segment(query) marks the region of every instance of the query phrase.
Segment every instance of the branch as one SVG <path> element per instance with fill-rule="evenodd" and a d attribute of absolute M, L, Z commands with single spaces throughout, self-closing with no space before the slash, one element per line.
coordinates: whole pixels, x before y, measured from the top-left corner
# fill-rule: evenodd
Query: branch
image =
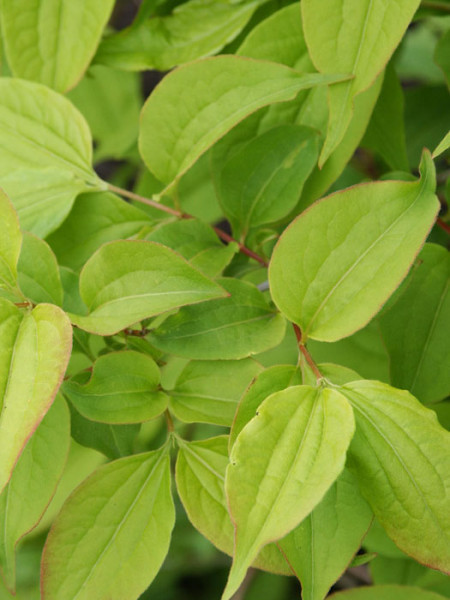
<path fill-rule="evenodd" d="M 129 191 L 115 186 L 107 182 L 108 189 L 113 192 L 124 197 L 128 198 L 147 205 L 181 219 L 193 219 L 194 217 L 187 213 L 182 212 L 167 206 L 156 201 L 139 195 Z M 261 256 L 251 250 L 217 227 L 213 227 L 213 229 L 220 238 L 228 243 L 237 243 L 240 252 L 248 256 L 258 262 L 263 266 L 268 267 L 268 262 Z"/>
<path fill-rule="evenodd" d="M 443 12 L 450 13 L 450 6 L 448 3 L 444 2 L 437 1 L 431 0 L 422 0 L 421 5 L 419 5 L 423 8 L 438 10 Z"/>
<path fill-rule="evenodd" d="M 436 222 L 437 225 L 448 234 L 450 234 L 450 225 L 448 224 L 440 218 L 438 218 Z"/>
<path fill-rule="evenodd" d="M 293 323 L 293 327 L 297 340 L 300 352 L 302 353 L 313 372 L 318 382 L 321 378 L 322 380 L 322 375 L 319 370 L 316 364 L 312 358 L 302 340 L 302 334 L 299 326 Z"/>

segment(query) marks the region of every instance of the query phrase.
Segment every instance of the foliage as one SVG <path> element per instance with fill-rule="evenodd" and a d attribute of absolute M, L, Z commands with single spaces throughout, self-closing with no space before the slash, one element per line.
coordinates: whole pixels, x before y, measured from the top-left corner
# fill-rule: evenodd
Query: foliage
<path fill-rule="evenodd" d="M 290 577 L 300 580 L 302 600 L 323 600 L 349 566 L 368 562 L 374 586 L 336 593 L 335 599 L 450 599 L 450 270 L 447 205 L 450 200 L 448 112 L 450 1 L 329 0 L 325 5 L 319 0 L 143 0 L 132 24 L 120 32 L 106 26 L 121 1 L 2 0 L 0 8 L 4 52 L 0 85 L 0 413 L 0 598 L 59 600 L 127 600 L 176 596 L 173 574 L 188 544 L 202 570 L 220 564 L 214 588 L 204 595 L 229 600 L 240 587 L 246 598 L 288 598 Z M 169 72 L 143 102 L 140 73 L 150 68 Z M 104 160 L 120 161 L 109 173 Z"/>

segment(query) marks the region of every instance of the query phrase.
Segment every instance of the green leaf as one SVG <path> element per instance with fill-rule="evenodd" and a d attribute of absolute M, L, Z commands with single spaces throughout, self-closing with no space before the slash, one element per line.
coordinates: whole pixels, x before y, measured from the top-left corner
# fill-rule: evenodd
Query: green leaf
<path fill-rule="evenodd" d="M 168 184 L 180 176 L 215 142 L 244 118 L 264 106 L 293 99 L 300 90 L 332 83 L 343 78 L 342 76 L 313 74 L 303 75 L 282 65 L 232 56 L 222 56 L 192 63 L 179 68 L 168 75 L 150 96 L 143 108 L 139 143 L 141 154 L 145 163 L 158 179 Z"/>
<path fill-rule="evenodd" d="M 240 585 L 248 568 L 261 548 L 269 542 L 281 538 L 298 525 L 318 504 L 344 467 L 346 452 L 354 431 L 352 409 L 344 397 L 338 391 L 306 386 L 295 386 L 269 396 L 259 408 L 257 414 L 240 433 L 232 449 L 226 476 L 226 491 L 231 515 L 236 528 L 234 558 L 223 600 L 228 600 Z"/>
<path fill-rule="evenodd" d="M 46 167 L 41 170 L 34 168 L 19 167 L 8 174 L 0 174 L 1 184 L 9 193 L 20 218 L 20 222 L 23 230 L 29 231 L 40 237 L 45 238 L 50 233 L 59 227 L 69 213 L 78 194 L 86 191 L 89 187 L 70 172 Z"/>
<path fill-rule="evenodd" d="M 362 144 L 378 153 L 392 170 L 409 171 L 409 166 L 406 148 L 406 144 L 404 120 L 404 97 L 400 82 L 393 66 L 389 64 L 385 73 L 382 89 L 363 140 Z"/>
<path fill-rule="evenodd" d="M 190 0 L 176 7 L 170 15 L 155 16 L 137 26 L 133 25 L 121 32 L 104 40 L 101 45 L 96 57 L 96 61 L 119 68 L 138 71 L 152 69 L 167 71 L 178 65 L 217 53 L 237 36 L 247 23 L 255 11 L 265 0 L 247 0 L 236 2 L 228 0 Z"/>
<path fill-rule="evenodd" d="M 176 466 L 176 481 L 178 493 L 190 520 L 197 529 L 221 551 L 231 556 L 233 552 L 234 540 L 234 529 L 228 512 L 224 486 L 226 468 L 228 464 L 228 439 L 226 435 L 195 442 L 185 442 L 178 438 L 179 448 Z M 263 548 L 254 561 L 253 566 L 271 572 L 287 575 L 292 575 L 291 571 L 278 548 L 272 543 Z"/>
<path fill-rule="evenodd" d="M 389 366 L 387 353 L 381 335 L 378 321 L 374 319 L 362 329 L 350 336 L 332 344 L 325 342 L 318 342 L 312 339 L 308 343 L 308 348 L 316 363 L 336 363 L 352 369 L 361 375 L 361 378 L 376 379 L 389 383 Z"/>
<path fill-rule="evenodd" d="M 320 0 L 304 0 L 301 5 L 305 37 L 313 63 L 321 73 L 350 73 L 355 76 L 350 80 L 333 86 L 329 89 L 329 100 L 330 116 L 326 141 L 323 147 L 319 163 L 321 167 L 342 139 L 349 125 L 353 111 L 354 97 L 368 88 L 387 63 L 403 36 L 421 0 L 399 0 L 387 10 L 383 0 L 331 0 L 327 6 L 327 18 L 325 27 Z"/>
<path fill-rule="evenodd" d="M 301 371 L 296 367 L 289 365 L 276 365 L 265 370 L 258 375 L 242 397 L 238 405 L 232 426 L 229 439 L 231 448 L 234 444 L 238 435 L 249 421 L 255 417 L 259 406 L 268 396 L 276 392 L 279 392 L 289 387 L 302 384 L 302 380 Z"/>
<path fill-rule="evenodd" d="M 124 351 L 101 355 L 93 365 L 92 376 L 86 384 L 82 385 L 74 381 L 69 381 L 63 384 L 62 391 L 74 405 L 78 412 L 88 419 L 104 423 L 115 424 L 140 423 L 154 418 L 162 413 L 166 409 L 168 399 L 166 395 L 159 390 L 160 372 L 156 364 L 150 356 L 132 351 Z"/>
<path fill-rule="evenodd" d="M 118 239 L 124 239 L 132 237 L 146 227 L 150 226 L 154 223 L 144 212 L 124 201 L 114 194 L 103 193 L 82 194 L 77 198 L 69 215 L 60 228 L 49 236 L 47 240 L 55 253 L 60 263 L 74 270 L 80 269 L 93 253 L 104 243 Z"/>
<path fill-rule="evenodd" d="M 2 410 L 0 417 L 0 491 L 4 488 L 19 457 L 27 441 L 41 421 L 50 407 L 62 380 L 70 355 L 72 343 L 72 331 L 69 320 L 63 311 L 56 306 L 45 304 L 38 305 L 33 311 L 24 313 L 9 302 L 0 299 L 0 338 L 2 343 L 0 350 L 0 403 Z"/>
<path fill-rule="evenodd" d="M 71 415 L 71 434 L 73 439 L 80 445 L 97 450 L 112 460 L 133 454 L 133 447 L 134 441 L 140 429 L 140 425 L 136 424 L 126 425 L 113 425 L 91 421 L 85 418 L 75 409 L 73 405 L 69 401 L 69 407 Z"/>
<path fill-rule="evenodd" d="M 4 77 L 0 79 L 0 135 L 2 142 L 0 148 L 0 184 L 9 195 L 18 212 L 22 228 L 43 237 L 57 227 L 69 213 L 75 197 L 81 191 L 91 189 L 103 189 L 104 185 L 94 172 L 91 165 L 92 153 L 90 131 L 82 116 L 67 99 L 44 86 L 36 83 Z"/>
<path fill-rule="evenodd" d="M 64 469 L 70 445 L 70 418 L 66 403 L 58 397 L 28 442 L 18 461 L 8 484 L 0 495 L 0 562 L 3 577 L 11 590 L 15 590 L 15 548 L 18 542 L 22 538 L 38 524 L 52 497 Z"/>
<path fill-rule="evenodd" d="M 321 168 L 317 166 L 305 184 L 301 199 L 300 208 L 306 208 L 314 201 L 321 198 L 342 173 L 354 154 L 366 130 L 379 95 L 383 81 L 383 72 L 375 80 L 374 84 L 355 98 L 353 114 L 347 130 L 339 144 Z"/>
<path fill-rule="evenodd" d="M 300 7 L 299 3 L 294 3 L 274 12 L 271 16 L 256 25 L 251 31 L 239 48 L 237 54 L 241 56 L 246 56 L 256 59 L 273 61 L 294 68 L 303 73 L 316 71 L 309 57 L 308 50 L 304 39 Z"/>
<path fill-rule="evenodd" d="M 146 236 L 147 240 L 158 242 L 177 251 L 193 265 L 209 277 L 216 277 L 229 263 L 238 249 L 237 244 L 233 243 L 224 246 L 211 227 L 196 219 L 182 220 L 163 224 Z"/>
<path fill-rule="evenodd" d="M 0 189 L 0 222 L 2 226 L 0 238 L 0 287 L 13 288 L 17 287 L 17 264 L 20 253 L 22 241 L 22 235 L 20 229 L 18 217 L 14 208 L 6 194 Z"/>
<path fill-rule="evenodd" d="M 425 153 L 421 167 L 421 180 L 412 183 L 389 181 L 364 184 L 334 194 L 318 202 L 292 222 L 282 235 L 273 253 L 269 269 L 269 276 L 272 298 L 287 318 L 299 325 L 305 339 L 309 337 L 323 341 L 334 341 L 347 336 L 361 328 L 371 319 L 393 292 L 405 276 L 433 224 L 439 208 L 439 202 L 434 194 L 435 180 L 434 166 L 429 153 Z"/>
<path fill-rule="evenodd" d="M 409 162 L 414 167 L 418 165 L 423 148 L 435 148 L 441 141 L 450 129 L 450 113 L 445 108 L 448 102 L 449 91 L 446 86 L 419 86 L 404 90 L 405 98 L 405 109 L 406 139 Z"/>
<path fill-rule="evenodd" d="M 362 492 L 371 506 L 378 520 L 399 548 L 427 566 L 449 573 L 450 557 L 450 514 L 448 510 L 450 491 L 450 434 L 440 426 L 434 412 L 425 408 L 410 394 L 373 380 L 349 383 L 340 388 L 352 404 L 355 414 L 357 429 L 349 451 L 349 466 L 355 472 Z"/>
<path fill-rule="evenodd" d="M 77 83 L 93 56 L 104 27 L 108 21 L 114 4 L 114 0 L 78 0 L 74 3 L 63 0 L 35 0 L 31 3 L 27 0 L 2 0 L 1 11 L 4 38 L 8 62 L 15 77 L 38 81 L 61 92 L 65 91 Z"/>
<path fill-rule="evenodd" d="M 145 241 L 116 241 L 104 245 L 91 257 L 82 270 L 80 278 L 80 294 L 90 312 L 88 316 L 70 315 L 73 323 L 90 332 L 102 335 L 111 335 L 141 320 L 184 305 L 201 302 L 226 295 L 222 287 L 207 278 L 194 268 L 177 253 L 159 244 Z"/>
<path fill-rule="evenodd" d="M 355 589 L 337 593 L 330 596 L 330 600 L 444 600 L 445 597 L 430 591 L 422 589 L 418 587 L 391 585 L 381 585 L 383 586 L 366 587 L 362 587 Z"/>
<path fill-rule="evenodd" d="M 438 145 L 433 152 L 433 158 L 435 158 L 450 148 L 450 130 Z"/>
<path fill-rule="evenodd" d="M 158 571 L 168 551 L 175 515 L 170 489 L 170 463 L 166 446 L 159 450 L 117 460 L 99 468 L 75 490 L 63 507 L 56 519 L 48 536 L 42 561 L 42 600 L 65 600 L 70 597 L 79 600 L 135 600 L 151 583 Z"/>
<path fill-rule="evenodd" d="M 284 336 L 285 328 L 285 319 L 268 305 L 262 293 L 254 285 L 235 279 L 219 279 L 218 282 L 229 292 L 229 297 L 211 301 L 201 306 L 191 306 L 183 308 L 175 315 L 170 316 L 158 327 L 151 332 L 149 339 L 155 347 L 165 352 L 192 359 L 207 360 L 241 359 L 261 352 L 279 344 Z"/>
<path fill-rule="evenodd" d="M 239 400 L 252 380 L 261 370 L 260 364 L 250 358 L 239 361 L 192 361 L 188 363 L 179 376 L 173 389 L 169 391 L 170 397 L 170 409 L 178 419 L 187 422 L 204 422 L 227 426 L 231 425 Z"/>
<path fill-rule="evenodd" d="M 34 303 L 51 303 L 62 307 L 63 299 L 63 292 L 58 265 L 56 258 L 47 243 L 34 235 L 29 233 L 24 233 L 23 240 L 18 265 L 18 280 L 20 288 L 24 295 Z"/>
<path fill-rule="evenodd" d="M 97 162 L 108 158 L 119 159 L 137 142 L 139 115 L 142 103 L 139 78 L 137 74 L 129 73 L 94 64 L 79 84 L 68 94 L 69 98 L 85 117 L 89 125 L 96 143 L 94 154 Z"/>
<path fill-rule="evenodd" d="M 360 547 L 361 542 L 369 527 L 373 516 L 370 508 L 359 492 L 357 480 L 348 469 L 345 469 L 320 502 L 302 523 L 282 540 L 278 544 L 302 584 L 302 600 L 323 600 L 334 582 L 338 580 L 349 564 Z"/>
<path fill-rule="evenodd" d="M 217 188 L 219 199 L 225 215 L 231 223 L 235 237 L 244 239 L 250 229 L 276 222 L 285 217 L 293 210 L 298 202 L 304 183 L 315 165 L 318 154 L 318 133 L 310 128 L 293 125 L 280 125 L 251 140 L 224 165 L 219 175 Z"/>
<path fill-rule="evenodd" d="M 450 86 L 450 58 L 449 60 L 450 52 L 450 28 L 442 35 L 436 46 L 434 56 L 434 60 L 437 64 L 442 70 L 445 76 L 448 86 Z"/>
<path fill-rule="evenodd" d="M 394 386 L 408 390 L 424 403 L 440 401 L 450 394 L 450 373 L 448 367 L 450 359 L 450 338 L 449 334 L 450 312 L 450 257 L 448 251 L 441 246 L 427 243 L 419 256 L 418 263 L 411 276 L 404 284 L 405 290 L 391 309 L 381 316 L 380 322 L 382 334 L 390 357 L 391 382 Z"/>

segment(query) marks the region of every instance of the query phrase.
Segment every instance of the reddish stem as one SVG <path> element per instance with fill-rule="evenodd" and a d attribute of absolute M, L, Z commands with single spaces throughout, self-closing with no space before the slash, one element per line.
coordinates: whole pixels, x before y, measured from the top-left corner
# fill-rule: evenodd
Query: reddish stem
<path fill-rule="evenodd" d="M 167 213 L 181 219 L 190 219 L 195 218 L 191 215 L 177 210 L 160 203 L 156 201 L 139 195 L 124 189 L 120 188 L 108 183 L 108 189 L 120 195 L 134 200 L 138 202 L 143 203 L 156 209 Z M 212 227 L 219 237 L 228 243 L 235 243 L 239 246 L 239 251 L 258 262 L 263 266 L 268 267 L 268 262 L 262 257 L 248 248 L 220 229 L 216 227 Z"/>
<path fill-rule="evenodd" d="M 299 326 L 293 323 L 293 327 L 297 340 L 300 352 L 302 353 L 317 379 L 318 380 L 322 379 L 322 375 L 314 361 L 308 351 L 302 340 L 302 334 Z"/>
<path fill-rule="evenodd" d="M 448 224 L 440 218 L 438 218 L 436 222 L 437 225 L 447 233 L 450 234 L 450 225 Z"/>

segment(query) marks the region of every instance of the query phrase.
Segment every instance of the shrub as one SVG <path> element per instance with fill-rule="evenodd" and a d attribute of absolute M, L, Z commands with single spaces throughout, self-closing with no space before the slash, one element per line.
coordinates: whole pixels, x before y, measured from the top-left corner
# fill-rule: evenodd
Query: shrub
<path fill-rule="evenodd" d="M 19 571 L 19 598 L 37 598 L 35 557 L 41 553 L 41 597 L 45 600 L 134 600 L 144 593 L 163 565 L 177 519 L 175 540 L 191 540 L 183 510 L 194 527 L 219 550 L 233 557 L 222 600 L 228 600 L 257 570 L 300 579 L 303 600 L 322 600 L 349 565 L 368 563 L 374 586 L 338 593 L 335 599 L 426 600 L 450 597 L 450 452 L 450 312 L 448 232 L 445 210 L 448 191 L 449 2 L 333 0 L 231 0 L 143 1 L 133 23 L 121 32 L 105 31 L 114 0 L 49 1 L 3 0 L 1 9 L 5 54 L 0 89 L 0 418 L 0 563 L 6 599 L 16 588 L 16 545 L 34 528 L 23 549 L 34 549 Z M 169 72 L 142 102 L 139 71 Z M 171 561 L 165 571 L 187 570 Z"/>

